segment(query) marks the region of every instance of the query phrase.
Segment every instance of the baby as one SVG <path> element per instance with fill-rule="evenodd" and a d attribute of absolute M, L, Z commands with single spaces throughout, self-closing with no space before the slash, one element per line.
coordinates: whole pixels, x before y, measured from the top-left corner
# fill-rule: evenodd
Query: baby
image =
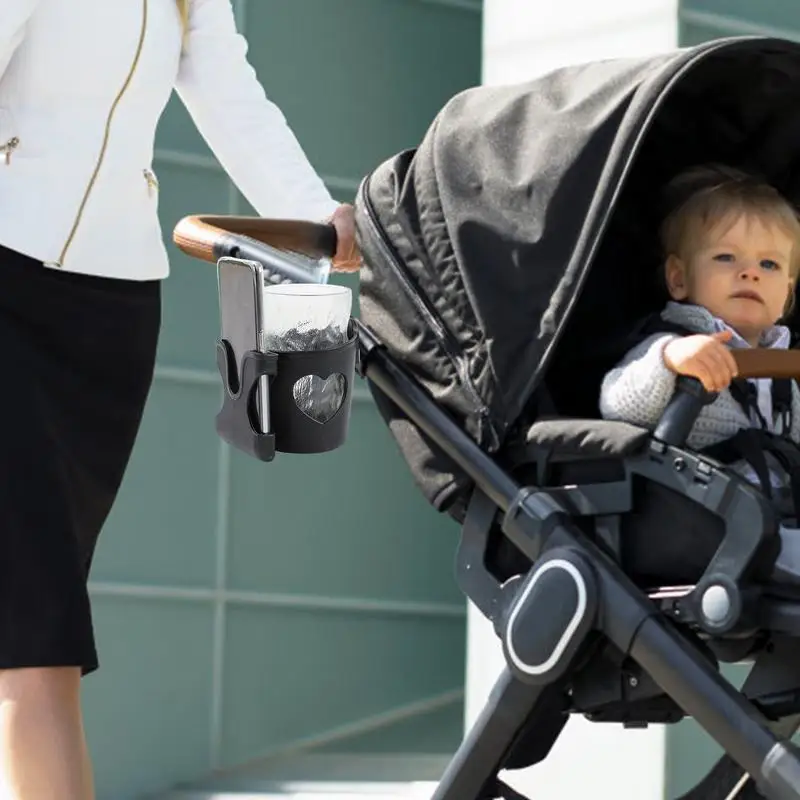
<path fill-rule="evenodd" d="M 686 444 L 693 449 L 702 449 L 730 438 L 743 428 L 761 428 L 797 443 L 800 439 L 800 393 L 794 381 L 786 385 L 786 405 L 778 414 L 771 379 L 750 380 L 749 405 L 731 391 L 737 368 L 729 348 L 765 347 L 786 349 L 790 343 L 790 331 L 777 322 L 791 309 L 800 260 L 800 222 L 796 211 L 773 187 L 728 167 L 696 167 L 676 177 L 667 189 L 685 197 L 665 219 L 661 229 L 666 287 L 671 298 L 660 316 L 666 330 L 675 325 L 692 332 L 689 336 L 668 332 L 651 335 L 631 350 L 603 379 L 600 398 L 600 413 L 606 418 L 629 422 L 654 429 L 674 392 L 678 375 L 697 377 L 708 391 L 719 393 L 715 401 L 702 409 Z M 786 476 L 778 482 L 770 481 L 774 486 L 786 484 Z"/>

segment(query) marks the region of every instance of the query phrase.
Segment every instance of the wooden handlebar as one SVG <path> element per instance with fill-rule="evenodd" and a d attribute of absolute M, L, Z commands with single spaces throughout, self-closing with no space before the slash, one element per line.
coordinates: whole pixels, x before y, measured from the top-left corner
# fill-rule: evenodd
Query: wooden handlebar
<path fill-rule="evenodd" d="M 257 217 L 214 215 L 193 215 L 180 219 L 173 232 L 173 240 L 180 250 L 195 258 L 214 263 L 221 257 L 229 254 L 225 249 L 233 245 L 237 236 L 246 237 L 276 249 L 301 253 L 313 258 L 332 258 L 336 250 L 336 232 L 332 225 L 322 224 L 298 220 L 280 220 Z"/>
<path fill-rule="evenodd" d="M 800 379 L 800 350 L 773 350 L 762 348 L 753 348 L 751 349 L 735 349 L 731 351 L 738 368 L 738 378 L 795 378 Z"/>

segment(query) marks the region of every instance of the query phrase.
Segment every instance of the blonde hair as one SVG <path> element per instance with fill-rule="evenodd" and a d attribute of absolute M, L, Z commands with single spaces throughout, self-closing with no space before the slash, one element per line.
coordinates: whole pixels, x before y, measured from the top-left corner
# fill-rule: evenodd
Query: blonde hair
<path fill-rule="evenodd" d="M 718 165 L 708 165 L 689 169 L 675 177 L 667 187 L 668 203 L 671 195 L 673 208 L 661 224 L 660 237 L 665 257 L 675 255 L 683 259 L 687 251 L 702 235 L 727 219 L 737 220 L 741 215 L 752 216 L 767 224 L 778 226 L 793 242 L 789 272 L 793 282 L 797 281 L 800 270 L 800 218 L 796 209 L 770 184 L 736 169 Z"/>

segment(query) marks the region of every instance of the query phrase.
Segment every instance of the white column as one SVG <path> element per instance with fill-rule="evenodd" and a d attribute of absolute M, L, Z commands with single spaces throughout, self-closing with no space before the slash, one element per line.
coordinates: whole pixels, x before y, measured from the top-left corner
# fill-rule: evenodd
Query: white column
<path fill-rule="evenodd" d="M 610 58 L 644 56 L 675 48 L 677 41 L 677 0 L 541 0 L 484 0 L 483 31 L 483 83 L 490 84 L 521 82 L 545 73 L 557 67 Z"/>
<path fill-rule="evenodd" d="M 560 66 L 610 58 L 656 54 L 677 46 L 677 0 L 484 0 L 483 81 L 486 85 L 526 81 Z M 518 790 L 538 800 L 555 800 L 590 797 L 594 800 L 663 800 L 665 781 L 665 730 L 660 725 L 644 730 L 624 730 L 621 726 L 591 723 L 580 717 L 572 718 L 548 758 L 542 764 L 504 777 Z M 503 663 L 501 650 L 491 626 L 471 604 L 468 615 L 466 722 L 468 728 L 478 714 Z"/>

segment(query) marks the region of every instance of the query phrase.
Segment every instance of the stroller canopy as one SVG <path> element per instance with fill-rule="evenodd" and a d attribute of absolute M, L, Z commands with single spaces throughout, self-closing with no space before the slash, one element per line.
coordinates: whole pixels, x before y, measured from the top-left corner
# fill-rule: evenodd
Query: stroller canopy
<path fill-rule="evenodd" d="M 646 59 L 614 60 L 564 68 L 526 84 L 509 87 L 479 87 L 457 95 L 442 109 L 417 149 L 391 158 L 365 179 L 358 197 L 358 228 L 366 259 L 361 298 L 363 320 L 482 446 L 497 450 L 547 371 L 557 348 L 566 370 L 578 363 L 570 358 L 595 346 L 594 370 L 606 370 L 610 355 L 595 347 L 663 303 L 658 287 L 657 229 L 661 188 L 678 170 L 711 160 L 759 172 L 793 200 L 800 199 L 800 45 L 780 40 L 749 37 L 723 40 Z M 573 397 L 575 410 L 588 413 L 597 398 Z"/>

